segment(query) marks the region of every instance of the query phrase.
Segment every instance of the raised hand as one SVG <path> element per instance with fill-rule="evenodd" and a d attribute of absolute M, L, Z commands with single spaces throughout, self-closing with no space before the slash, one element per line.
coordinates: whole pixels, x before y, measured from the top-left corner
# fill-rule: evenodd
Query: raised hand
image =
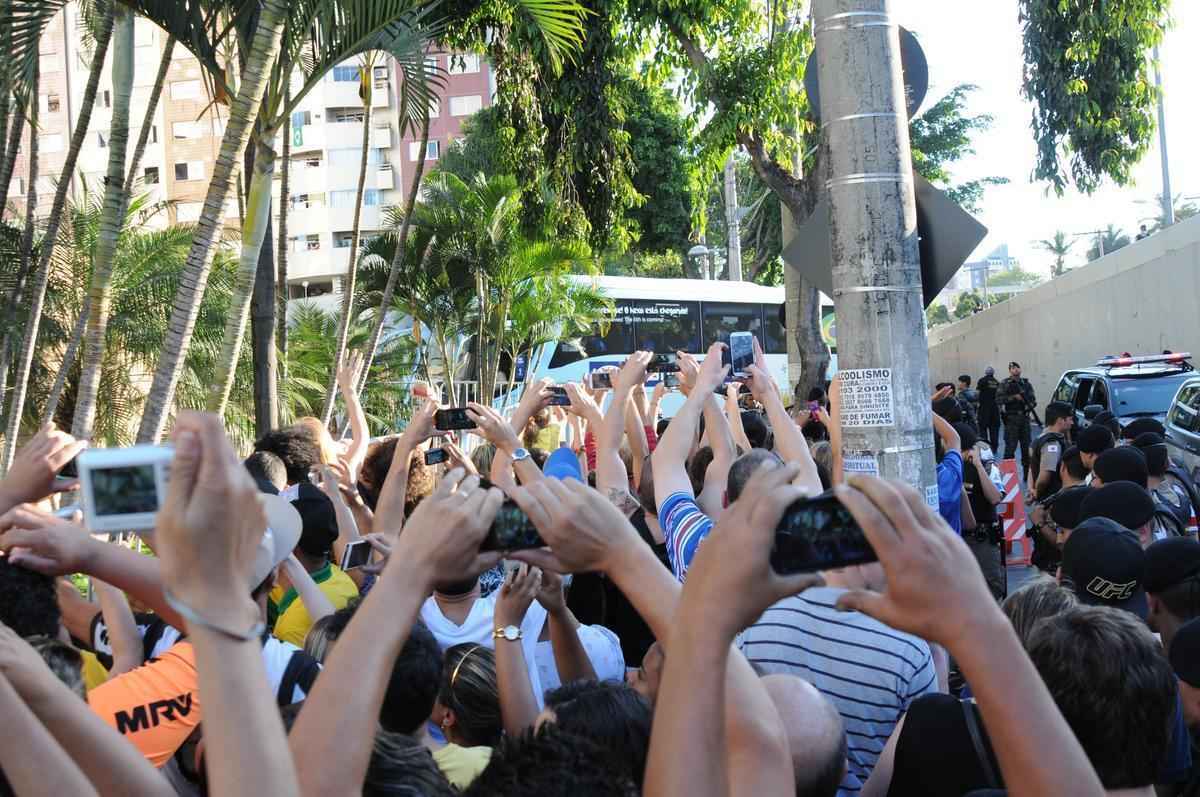
<path fill-rule="evenodd" d="M 686 352 L 677 352 L 677 364 L 679 369 L 680 387 L 681 392 L 686 396 L 690 394 L 694 388 L 700 371 L 700 363 L 694 356 Z"/>
<path fill-rule="evenodd" d="M 509 422 L 495 410 L 488 406 L 472 402 L 468 404 L 467 411 L 468 416 L 475 422 L 477 428 L 470 431 L 491 443 L 498 449 L 512 453 L 520 444 L 516 433 Z"/>
<path fill-rule="evenodd" d="M 836 488 L 838 497 L 863 529 L 887 575 L 887 591 L 881 594 L 863 590 L 846 593 L 838 600 L 839 607 L 858 610 L 890 626 L 951 647 L 957 635 L 965 633 L 976 620 L 997 608 L 969 548 L 909 485 L 869 477 L 855 477 L 847 485 Z"/>
<path fill-rule="evenodd" d="M 0 511 L 7 510 L 21 503 L 35 503 L 56 492 L 75 488 L 75 481 L 55 480 L 59 471 L 88 445 L 86 441 L 77 440 L 67 433 L 56 429 L 53 424 L 47 424 L 23 446 L 17 450 L 8 473 L 0 482 Z"/>
<path fill-rule="evenodd" d="M 640 542 L 637 534 L 624 515 L 603 495 L 578 481 L 546 479 L 524 488 L 514 488 L 511 497 L 529 517 L 553 553 L 535 550 L 514 552 L 510 557 L 564 573 L 596 571 L 606 572 L 621 547 Z"/>
<path fill-rule="evenodd" d="M 551 615 L 565 611 L 566 607 L 565 581 L 561 575 L 549 570 L 542 570 L 541 575 L 541 587 L 536 596 L 537 602 Z"/>
<path fill-rule="evenodd" d="M 461 467 L 468 475 L 479 476 L 479 472 L 473 461 L 462 451 L 460 447 L 447 437 L 442 447 L 447 451 L 449 459 L 454 467 Z"/>
<path fill-rule="evenodd" d="M 630 355 L 618 372 L 614 381 L 614 389 L 618 392 L 628 392 L 634 388 L 643 386 L 646 381 L 647 367 L 653 356 L 650 352 L 638 351 Z"/>
<path fill-rule="evenodd" d="M 568 411 L 592 423 L 597 425 L 601 422 L 603 417 L 598 404 L 582 385 L 569 382 L 564 386 L 571 403 Z"/>
<path fill-rule="evenodd" d="M 412 414 L 409 422 L 402 435 L 409 440 L 411 446 L 414 447 L 440 433 L 436 430 L 434 423 L 434 417 L 440 405 L 433 399 L 428 399 L 421 404 Z"/>
<path fill-rule="evenodd" d="M 722 362 L 722 354 L 725 348 L 725 344 L 717 342 L 710 346 L 695 378 L 693 388 L 707 394 L 713 393 L 718 387 L 722 385 L 729 371 L 729 367 Z"/>
<path fill-rule="evenodd" d="M 55 576 L 87 571 L 91 545 L 95 544 L 85 529 L 78 525 L 41 510 L 32 505 L 25 504 L 13 508 L 0 517 L 0 548 L 12 563 L 43 574 Z"/>
<path fill-rule="evenodd" d="M 497 599 L 494 612 L 494 621 L 497 628 L 510 625 L 519 626 L 521 625 L 529 608 L 542 589 L 542 570 L 522 563 L 519 568 L 509 571 Z"/>
<path fill-rule="evenodd" d="M 364 362 L 363 353 L 347 351 L 337 370 L 336 377 L 338 386 L 344 391 L 356 393 Z"/>

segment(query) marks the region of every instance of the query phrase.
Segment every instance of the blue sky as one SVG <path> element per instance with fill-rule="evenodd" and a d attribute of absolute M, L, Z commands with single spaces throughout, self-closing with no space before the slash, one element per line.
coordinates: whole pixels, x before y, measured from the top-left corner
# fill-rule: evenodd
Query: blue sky
<path fill-rule="evenodd" d="M 1011 184 L 987 189 L 978 216 L 991 232 L 978 251 L 985 252 L 1004 242 L 1027 270 L 1048 273 L 1050 260 L 1033 242 L 1053 236 L 1056 229 L 1077 233 L 1102 228 L 1111 222 L 1132 235 L 1153 209 L 1138 200 L 1151 200 L 1162 191 L 1158 141 L 1135 170 L 1135 185 L 1121 189 L 1107 183 L 1089 197 L 1069 190 L 1061 199 L 1046 191 L 1045 185 L 1031 182 L 1036 151 L 1030 127 L 1032 107 L 1020 94 L 1022 67 L 1021 38 L 1015 0 L 910 0 L 892 5 L 899 22 L 919 36 L 930 65 L 931 88 L 925 106 L 961 82 L 980 86 L 971 102 L 972 113 L 988 112 L 996 118 L 992 130 L 976 137 L 976 154 L 956 166 L 955 176 L 962 180 L 993 174 L 1009 178 Z M 1174 0 L 1173 25 L 1161 49 L 1173 194 L 1200 195 L 1200 158 L 1193 143 L 1200 132 L 1200 104 L 1195 81 L 1200 72 L 1200 4 L 1192 0 Z M 1082 236 L 1073 250 L 1068 265 L 1081 265 L 1090 242 Z"/>

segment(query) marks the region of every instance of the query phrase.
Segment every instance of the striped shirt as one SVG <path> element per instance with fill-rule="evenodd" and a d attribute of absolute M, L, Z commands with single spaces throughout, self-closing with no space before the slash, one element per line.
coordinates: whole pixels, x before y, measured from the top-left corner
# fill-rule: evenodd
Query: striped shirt
<path fill-rule="evenodd" d="M 675 577 L 682 583 L 685 579 L 687 571 L 702 541 L 712 530 L 713 522 L 697 505 L 692 495 L 682 491 L 671 494 L 659 508 L 659 516 L 662 526 L 669 560 Z"/>
<path fill-rule="evenodd" d="M 847 736 L 847 772 L 838 793 L 843 797 L 852 797 L 861 790 L 900 717 L 916 697 L 939 690 L 929 645 L 921 639 L 893 629 L 859 612 L 838 612 L 834 603 L 844 590 L 824 587 L 814 588 L 776 603 L 739 637 L 738 645 L 747 658 L 767 673 L 784 673 L 802 677 L 831 699 L 842 716 Z"/>

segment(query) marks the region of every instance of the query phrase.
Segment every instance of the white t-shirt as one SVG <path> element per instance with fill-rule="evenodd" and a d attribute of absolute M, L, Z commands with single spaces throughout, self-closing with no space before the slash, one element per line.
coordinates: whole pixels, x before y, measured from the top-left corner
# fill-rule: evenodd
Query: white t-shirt
<path fill-rule="evenodd" d="M 579 625 L 577 633 L 599 681 L 622 681 L 625 676 L 625 662 L 620 642 L 616 634 L 606 627 L 598 625 Z M 551 642 L 547 640 L 538 643 L 535 657 L 543 692 L 560 687 L 561 683 L 555 661 Z"/>

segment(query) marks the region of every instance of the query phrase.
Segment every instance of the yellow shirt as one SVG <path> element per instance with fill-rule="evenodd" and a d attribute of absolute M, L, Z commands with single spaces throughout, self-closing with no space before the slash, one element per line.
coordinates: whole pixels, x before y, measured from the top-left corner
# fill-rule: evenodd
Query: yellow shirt
<path fill-rule="evenodd" d="M 548 426 L 538 432 L 535 438 L 533 447 L 542 449 L 548 453 L 552 453 L 560 446 L 561 436 L 561 424 L 551 423 Z"/>
<path fill-rule="evenodd" d="M 109 676 L 107 669 L 100 663 L 95 654 L 89 651 L 79 651 L 82 658 L 82 677 L 86 688 L 88 692 L 106 682 Z"/>
<path fill-rule="evenodd" d="M 293 588 L 285 590 L 278 584 L 271 592 L 268 607 L 268 615 L 274 618 L 273 635 L 279 640 L 303 647 L 306 635 L 314 622 Z M 330 601 L 336 610 L 345 607 L 349 601 L 359 595 L 357 584 L 338 567 L 331 563 L 310 575 L 319 589 Z"/>
<path fill-rule="evenodd" d="M 461 790 L 465 789 L 479 776 L 489 763 L 492 753 L 492 748 L 484 746 L 466 748 L 452 743 L 440 749 L 433 751 L 432 755 L 443 774 L 452 785 Z"/>

